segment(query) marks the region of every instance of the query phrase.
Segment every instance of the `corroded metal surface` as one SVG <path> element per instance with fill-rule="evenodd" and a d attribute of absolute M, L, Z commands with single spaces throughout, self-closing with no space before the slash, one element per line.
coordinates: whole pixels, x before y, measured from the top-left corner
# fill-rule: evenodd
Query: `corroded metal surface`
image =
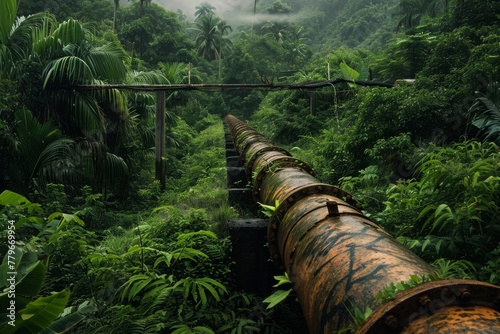
<path fill-rule="evenodd" d="M 433 281 L 425 283 L 397 295 L 397 299 L 384 304 L 375 311 L 357 333 L 361 334 L 370 333 L 470 333 L 500 333 L 500 287 L 485 283 L 469 280 L 456 280 Z"/>
<path fill-rule="evenodd" d="M 297 159 L 292 157 L 283 155 L 281 152 L 274 152 L 265 152 L 257 159 L 253 163 L 251 168 L 247 168 L 247 178 L 253 182 L 253 189 L 252 189 L 254 200 L 259 201 L 262 183 L 266 175 L 271 172 L 287 167 L 300 168 L 308 174 L 314 176 L 315 174 L 311 167 Z M 251 162 L 247 165 L 249 166 Z"/>
<path fill-rule="evenodd" d="M 333 186 L 319 182 L 310 168 L 303 163 L 288 156 L 288 152 L 276 146 L 256 131 L 229 114 L 226 119 L 238 150 L 245 164 L 247 175 L 252 175 L 254 199 L 264 204 L 273 205 L 279 200 L 279 205 L 270 221 L 268 228 L 268 241 L 272 259 L 288 272 L 294 284 L 310 333 L 333 333 L 351 324 L 354 307 L 363 310 L 368 307 L 375 311 L 358 333 L 474 333 L 482 329 L 500 333 L 500 325 L 498 320 L 500 288 L 482 282 L 448 280 L 427 283 L 397 295 L 395 300 L 383 305 L 376 300 L 376 295 L 390 284 L 409 280 L 411 275 L 421 276 L 434 273 L 432 267 L 404 247 L 361 213 L 351 195 Z M 444 299 L 448 300 L 438 309 L 434 306 Z M 468 321 L 457 321 L 461 315 Z M 463 282 L 467 282 L 465 291 Z"/>
<path fill-rule="evenodd" d="M 400 333 L 411 334 L 446 333 L 461 334 L 471 333 L 492 334 L 498 334 L 500 327 L 500 312 L 489 307 L 475 305 L 471 306 L 451 306 L 438 311 L 431 316 L 420 318 L 411 323 L 408 327 L 403 329 Z"/>

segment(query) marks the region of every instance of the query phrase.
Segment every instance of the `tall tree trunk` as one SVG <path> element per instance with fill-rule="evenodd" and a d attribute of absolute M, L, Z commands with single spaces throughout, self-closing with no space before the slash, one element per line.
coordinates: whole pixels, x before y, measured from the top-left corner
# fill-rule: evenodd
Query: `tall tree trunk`
<path fill-rule="evenodd" d="M 119 0 L 114 0 L 114 6 L 113 23 L 113 29 L 116 33 L 116 22 L 117 10 L 119 2 Z"/>

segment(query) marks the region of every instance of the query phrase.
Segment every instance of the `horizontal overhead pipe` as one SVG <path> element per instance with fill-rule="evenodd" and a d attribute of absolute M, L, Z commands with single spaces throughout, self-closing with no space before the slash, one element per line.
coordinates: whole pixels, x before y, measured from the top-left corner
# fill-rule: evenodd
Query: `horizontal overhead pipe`
<path fill-rule="evenodd" d="M 303 311 L 310 333 L 333 333 L 352 324 L 352 314 L 356 308 L 364 311 L 368 307 L 374 311 L 357 333 L 500 333 L 500 288 L 491 284 L 470 280 L 447 280 L 427 282 L 396 295 L 396 299 L 384 304 L 376 299 L 377 294 L 391 284 L 409 280 L 412 275 L 420 277 L 434 274 L 432 267 L 410 251 L 361 213 L 351 195 L 334 186 L 322 183 L 314 177 L 313 171 L 306 163 L 294 158 L 285 150 L 276 146 L 261 134 L 232 115 L 228 115 L 225 119 L 239 155 L 253 184 L 253 194 L 255 201 L 272 206 L 279 204 L 270 220 L 268 228 L 268 242 L 272 259 L 289 274 Z"/>
<path fill-rule="evenodd" d="M 319 88 L 330 87 L 339 84 L 346 83 L 369 87 L 377 87 L 392 88 L 396 85 L 390 83 L 371 81 L 365 81 L 341 78 L 331 80 L 307 83 L 293 83 L 283 84 L 279 83 L 241 84 L 179 84 L 175 85 L 169 84 L 113 84 L 91 85 L 69 85 L 60 88 L 63 89 L 95 90 L 116 89 L 126 89 L 134 91 L 178 91 L 189 90 L 208 91 L 210 92 L 218 90 L 222 91 L 241 90 L 314 90 Z M 404 82 L 404 79 L 397 82 Z M 406 82 L 408 85 L 412 82 Z"/>

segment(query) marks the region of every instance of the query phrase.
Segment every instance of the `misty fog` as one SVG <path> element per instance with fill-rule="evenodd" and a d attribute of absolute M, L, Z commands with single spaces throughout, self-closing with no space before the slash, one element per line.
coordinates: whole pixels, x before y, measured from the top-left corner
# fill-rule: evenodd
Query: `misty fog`
<path fill-rule="evenodd" d="M 296 12 L 288 15 L 273 15 L 262 13 L 262 9 L 268 6 L 273 1 L 266 1 L 262 0 L 257 2 L 258 9 L 256 14 L 253 13 L 254 5 L 254 0 L 172 0 L 156 0 L 154 2 L 162 6 L 168 10 L 173 11 L 181 10 L 183 14 L 192 19 L 194 19 L 196 8 L 199 4 L 206 2 L 210 4 L 215 8 L 214 12 L 220 17 L 225 20 L 230 24 L 236 26 L 239 24 L 244 24 L 273 21 L 283 21 L 292 22 L 307 18 L 307 16 L 313 15 L 313 10 Z"/>
<path fill-rule="evenodd" d="M 241 13 L 245 12 L 249 14 L 253 12 L 254 0 L 186 0 L 157 0 L 153 2 L 155 2 L 167 9 L 172 11 L 176 11 L 179 9 L 186 15 L 191 18 L 193 17 L 196 10 L 196 6 L 204 2 L 208 2 L 215 7 L 215 11 L 217 15 L 226 19 L 229 13 Z"/>

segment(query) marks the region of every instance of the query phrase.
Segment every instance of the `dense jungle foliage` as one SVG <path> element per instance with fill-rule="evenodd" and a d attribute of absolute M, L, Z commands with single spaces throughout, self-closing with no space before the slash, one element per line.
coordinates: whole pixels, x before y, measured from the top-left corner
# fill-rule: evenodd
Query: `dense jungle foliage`
<path fill-rule="evenodd" d="M 77 0 L 1 0 L 0 7 L 0 218 L 1 224 L 0 253 L 4 259 L 0 267 L 0 333 L 122 333 L 304 333 L 306 329 L 293 298 L 268 309 L 264 297 L 238 290 L 232 273 L 231 246 L 226 225 L 231 218 L 256 215 L 227 204 L 223 117 L 231 112 L 313 167 L 320 181 L 339 185 L 359 200 L 366 214 L 433 266 L 441 278 L 472 278 L 495 284 L 500 282 L 500 85 L 500 2 L 491 0 L 311 0 L 254 0 L 241 12 L 218 13 L 217 2 L 196 4 L 194 17 L 164 9 L 158 0 Z M 323 81 L 336 78 L 395 83 L 394 89 L 342 84 L 311 91 L 180 91 L 167 94 L 166 190 L 154 179 L 155 93 L 130 90 L 82 90 L 71 86 L 85 84 L 278 83 L 299 83 Z M 7 324 L 9 271 L 16 271 L 16 327 Z"/>

